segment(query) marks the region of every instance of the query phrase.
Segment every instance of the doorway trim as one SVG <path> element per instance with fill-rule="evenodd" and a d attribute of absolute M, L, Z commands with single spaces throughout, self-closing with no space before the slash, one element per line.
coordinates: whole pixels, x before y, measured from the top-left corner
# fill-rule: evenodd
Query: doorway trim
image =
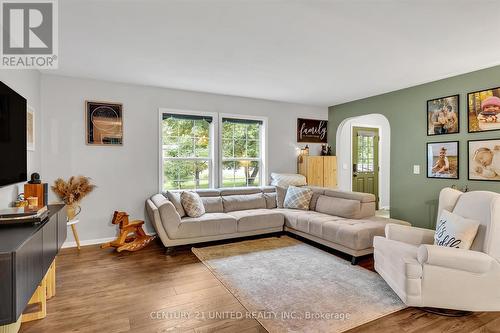
<path fill-rule="evenodd" d="M 375 113 L 361 116 L 347 118 L 342 121 L 337 129 L 336 138 L 336 147 L 338 182 L 338 188 L 342 190 L 351 191 L 353 174 L 352 169 L 352 143 L 353 127 L 369 127 L 378 129 L 380 138 L 379 143 L 379 195 L 380 200 L 379 205 L 380 209 L 390 209 L 390 156 L 391 130 L 389 121 L 384 115 Z"/>

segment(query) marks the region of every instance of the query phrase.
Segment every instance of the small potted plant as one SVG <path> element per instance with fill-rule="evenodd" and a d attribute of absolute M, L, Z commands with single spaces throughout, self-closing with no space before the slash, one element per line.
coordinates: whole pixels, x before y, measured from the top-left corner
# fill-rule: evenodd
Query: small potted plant
<path fill-rule="evenodd" d="M 90 183 L 90 177 L 81 176 L 71 176 L 67 182 L 59 177 L 51 188 L 54 193 L 66 204 L 67 216 L 70 221 L 74 219 L 80 212 L 82 208 L 78 205 L 82 199 L 94 190 L 96 186 Z"/>

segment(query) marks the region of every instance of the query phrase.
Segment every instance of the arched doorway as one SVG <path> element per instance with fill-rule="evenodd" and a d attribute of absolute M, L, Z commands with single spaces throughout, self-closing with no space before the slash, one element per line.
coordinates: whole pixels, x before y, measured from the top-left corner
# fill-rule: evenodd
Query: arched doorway
<path fill-rule="evenodd" d="M 342 190 L 352 191 L 353 187 L 353 128 L 366 128 L 377 129 L 379 137 L 378 148 L 378 163 L 379 167 L 378 176 L 378 186 L 379 208 L 386 209 L 390 209 L 390 124 L 387 118 L 381 114 L 371 114 L 345 119 L 338 127 L 336 135 L 336 152 L 337 158 L 338 188 Z"/>

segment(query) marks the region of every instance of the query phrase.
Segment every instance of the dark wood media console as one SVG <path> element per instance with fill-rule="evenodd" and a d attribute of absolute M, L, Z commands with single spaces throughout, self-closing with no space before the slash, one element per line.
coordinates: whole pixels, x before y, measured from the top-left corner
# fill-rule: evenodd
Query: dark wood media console
<path fill-rule="evenodd" d="M 0 326 L 16 322 L 26 307 L 31 297 L 44 277 L 66 239 L 67 229 L 66 212 L 63 204 L 48 205 L 49 213 L 47 218 L 39 224 L 30 226 L 6 226 L 0 227 Z"/>

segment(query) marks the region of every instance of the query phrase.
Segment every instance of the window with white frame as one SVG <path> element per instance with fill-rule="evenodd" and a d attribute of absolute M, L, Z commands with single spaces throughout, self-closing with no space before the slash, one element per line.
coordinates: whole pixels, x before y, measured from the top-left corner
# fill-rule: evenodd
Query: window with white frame
<path fill-rule="evenodd" d="M 221 121 L 220 132 L 221 130 L 221 172 L 222 176 L 221 183 L 222 187 L 258 186 L 262 184 L 263 164 L 262 154 L 263 136 L 263 120 L 223 117 Z"/>
<path fill-rule="evenodd" d="M 208 115 L 196 114 L 172 113 L 161 113 L 161 172 L 162 190 L 208 188 L 212 186 L 213 152 L 213 117 Z"/>
<path fill-rule="evenodd" d="M 264 184 L 265 126 L 264 119 L 257 119 L 253 117 L 219 115 L 215 113 L 207 113 L 160 109 L 160 171 L 161 187 L 162 191 L 177 189 L 195 189 L 221 187 L 259 186 Z"/>

